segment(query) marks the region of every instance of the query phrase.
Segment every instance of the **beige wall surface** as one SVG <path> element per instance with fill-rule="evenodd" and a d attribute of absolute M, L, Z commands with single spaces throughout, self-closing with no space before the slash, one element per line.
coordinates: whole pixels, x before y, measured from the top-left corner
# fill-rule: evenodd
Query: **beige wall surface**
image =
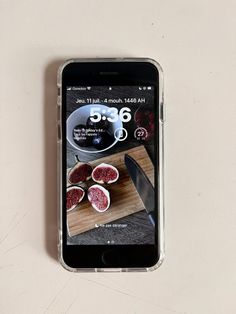
<path fill-rule="evenodd" d="M 40 313 L 57 314 L 63 313 L 164 314 L 236 314 L 235 288 L 236 284 L 236 143 L 236 102 L 235 79 L 236 68 L 235 13 L 236 6 L 235 1 L 194 0 L 164 1 L 150 0 L 112 1 L 72 0 L 12 1 L 0 0 L 1 69 L 0 74 L 0 174 L 1 200 L 0 223 L 0 314 Z M 165 263 L 154 273 L 76 274 L 65 271 L 55 259 L 56 215 L 56 134 L 55 130 L 56 100 L 56 70 L 59 62 L 70 57 L 150 57 L 158 60 L 164 69 L 167 116 L 165 127 L 166 255 Z"/>

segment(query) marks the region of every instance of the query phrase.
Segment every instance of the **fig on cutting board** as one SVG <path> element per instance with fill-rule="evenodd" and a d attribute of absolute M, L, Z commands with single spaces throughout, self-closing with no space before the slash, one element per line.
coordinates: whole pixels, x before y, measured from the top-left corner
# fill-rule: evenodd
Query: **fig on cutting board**
<path fill-rule="evenodd" d="M 78 186 L 70 186 L 67 188 L 66 201 L 66 205 L 67 211 L 69 211 L 75 208 L 82 200 L 84 198 L 85 192 L 83 188 Z"/>
<path fill-rule="evenodd" d="M 96 182 L 101 184 L 106 183 L 108 184 L 113 183 L 117 181 L 119 177 L 119 173 L 117 169 L 113 166 L 105 163 L 102 163 L 94 168 L 92 172 L 92 179 Z"/>
<path fill-rule="evenodd" d="M 72 168 L 71 168 L 68 174 L 68 181 L 72 184 L 78 184 L 86 181 L 90 179 L 91 177 L 92 170 L 92 166 L 89 164 L 87 163 L 79 162 Z"/>
<path fill-rule="evenodd" d="M 99 212 L 104 212 L 109 208 L 110 204 L 110 195 L 108 190 L 107 190 L 103 187 L 99 185 L 95 184 L 90 187 L 87 194 L 88 195 L 88 199 L 94 209 Z"/>

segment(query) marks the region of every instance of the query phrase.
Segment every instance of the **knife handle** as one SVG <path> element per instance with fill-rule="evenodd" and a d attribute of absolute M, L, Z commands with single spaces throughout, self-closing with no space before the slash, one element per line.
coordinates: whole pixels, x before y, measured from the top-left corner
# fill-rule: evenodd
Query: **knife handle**
<path fill-rule="evenodd" d="M 150 212 L 148 215 L 150 221 L 153 226 L 155 226 L 155 216 L 154 212 Z"/>

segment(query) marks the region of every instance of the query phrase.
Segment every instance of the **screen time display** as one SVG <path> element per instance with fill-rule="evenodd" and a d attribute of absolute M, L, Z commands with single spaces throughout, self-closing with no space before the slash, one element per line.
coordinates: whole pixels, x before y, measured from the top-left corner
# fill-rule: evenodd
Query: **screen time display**
<path fill-rule="evenodd" d="M 67 245 L 106 245 L 155 244 L 155 239 L 155 175 L 154 166 L 156 158 L 156 138 L 155 133 L 157 128 L 155 124 L 157 120 L 154 102 L 154 86 L 66 86 L 66 132 L 67 144 L 66 149 L 67 171 L 66 209 L 67 225 Z"/>

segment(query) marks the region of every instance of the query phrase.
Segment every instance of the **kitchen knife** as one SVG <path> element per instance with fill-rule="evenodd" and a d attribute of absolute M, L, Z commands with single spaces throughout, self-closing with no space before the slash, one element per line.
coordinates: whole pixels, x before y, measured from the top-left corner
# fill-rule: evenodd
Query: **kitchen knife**
<path fill-rule="evenodd" d="M 149 179 L 143 170 L 140 166 L 132 157 L 127 154 L 125 154 L 124 159 L 126 167 L 135 187 L 139 195 L 142 200 L 145 207 L 146 211 L 153 226 L 155 226 L 155 192 L 154 188 Z"/>

